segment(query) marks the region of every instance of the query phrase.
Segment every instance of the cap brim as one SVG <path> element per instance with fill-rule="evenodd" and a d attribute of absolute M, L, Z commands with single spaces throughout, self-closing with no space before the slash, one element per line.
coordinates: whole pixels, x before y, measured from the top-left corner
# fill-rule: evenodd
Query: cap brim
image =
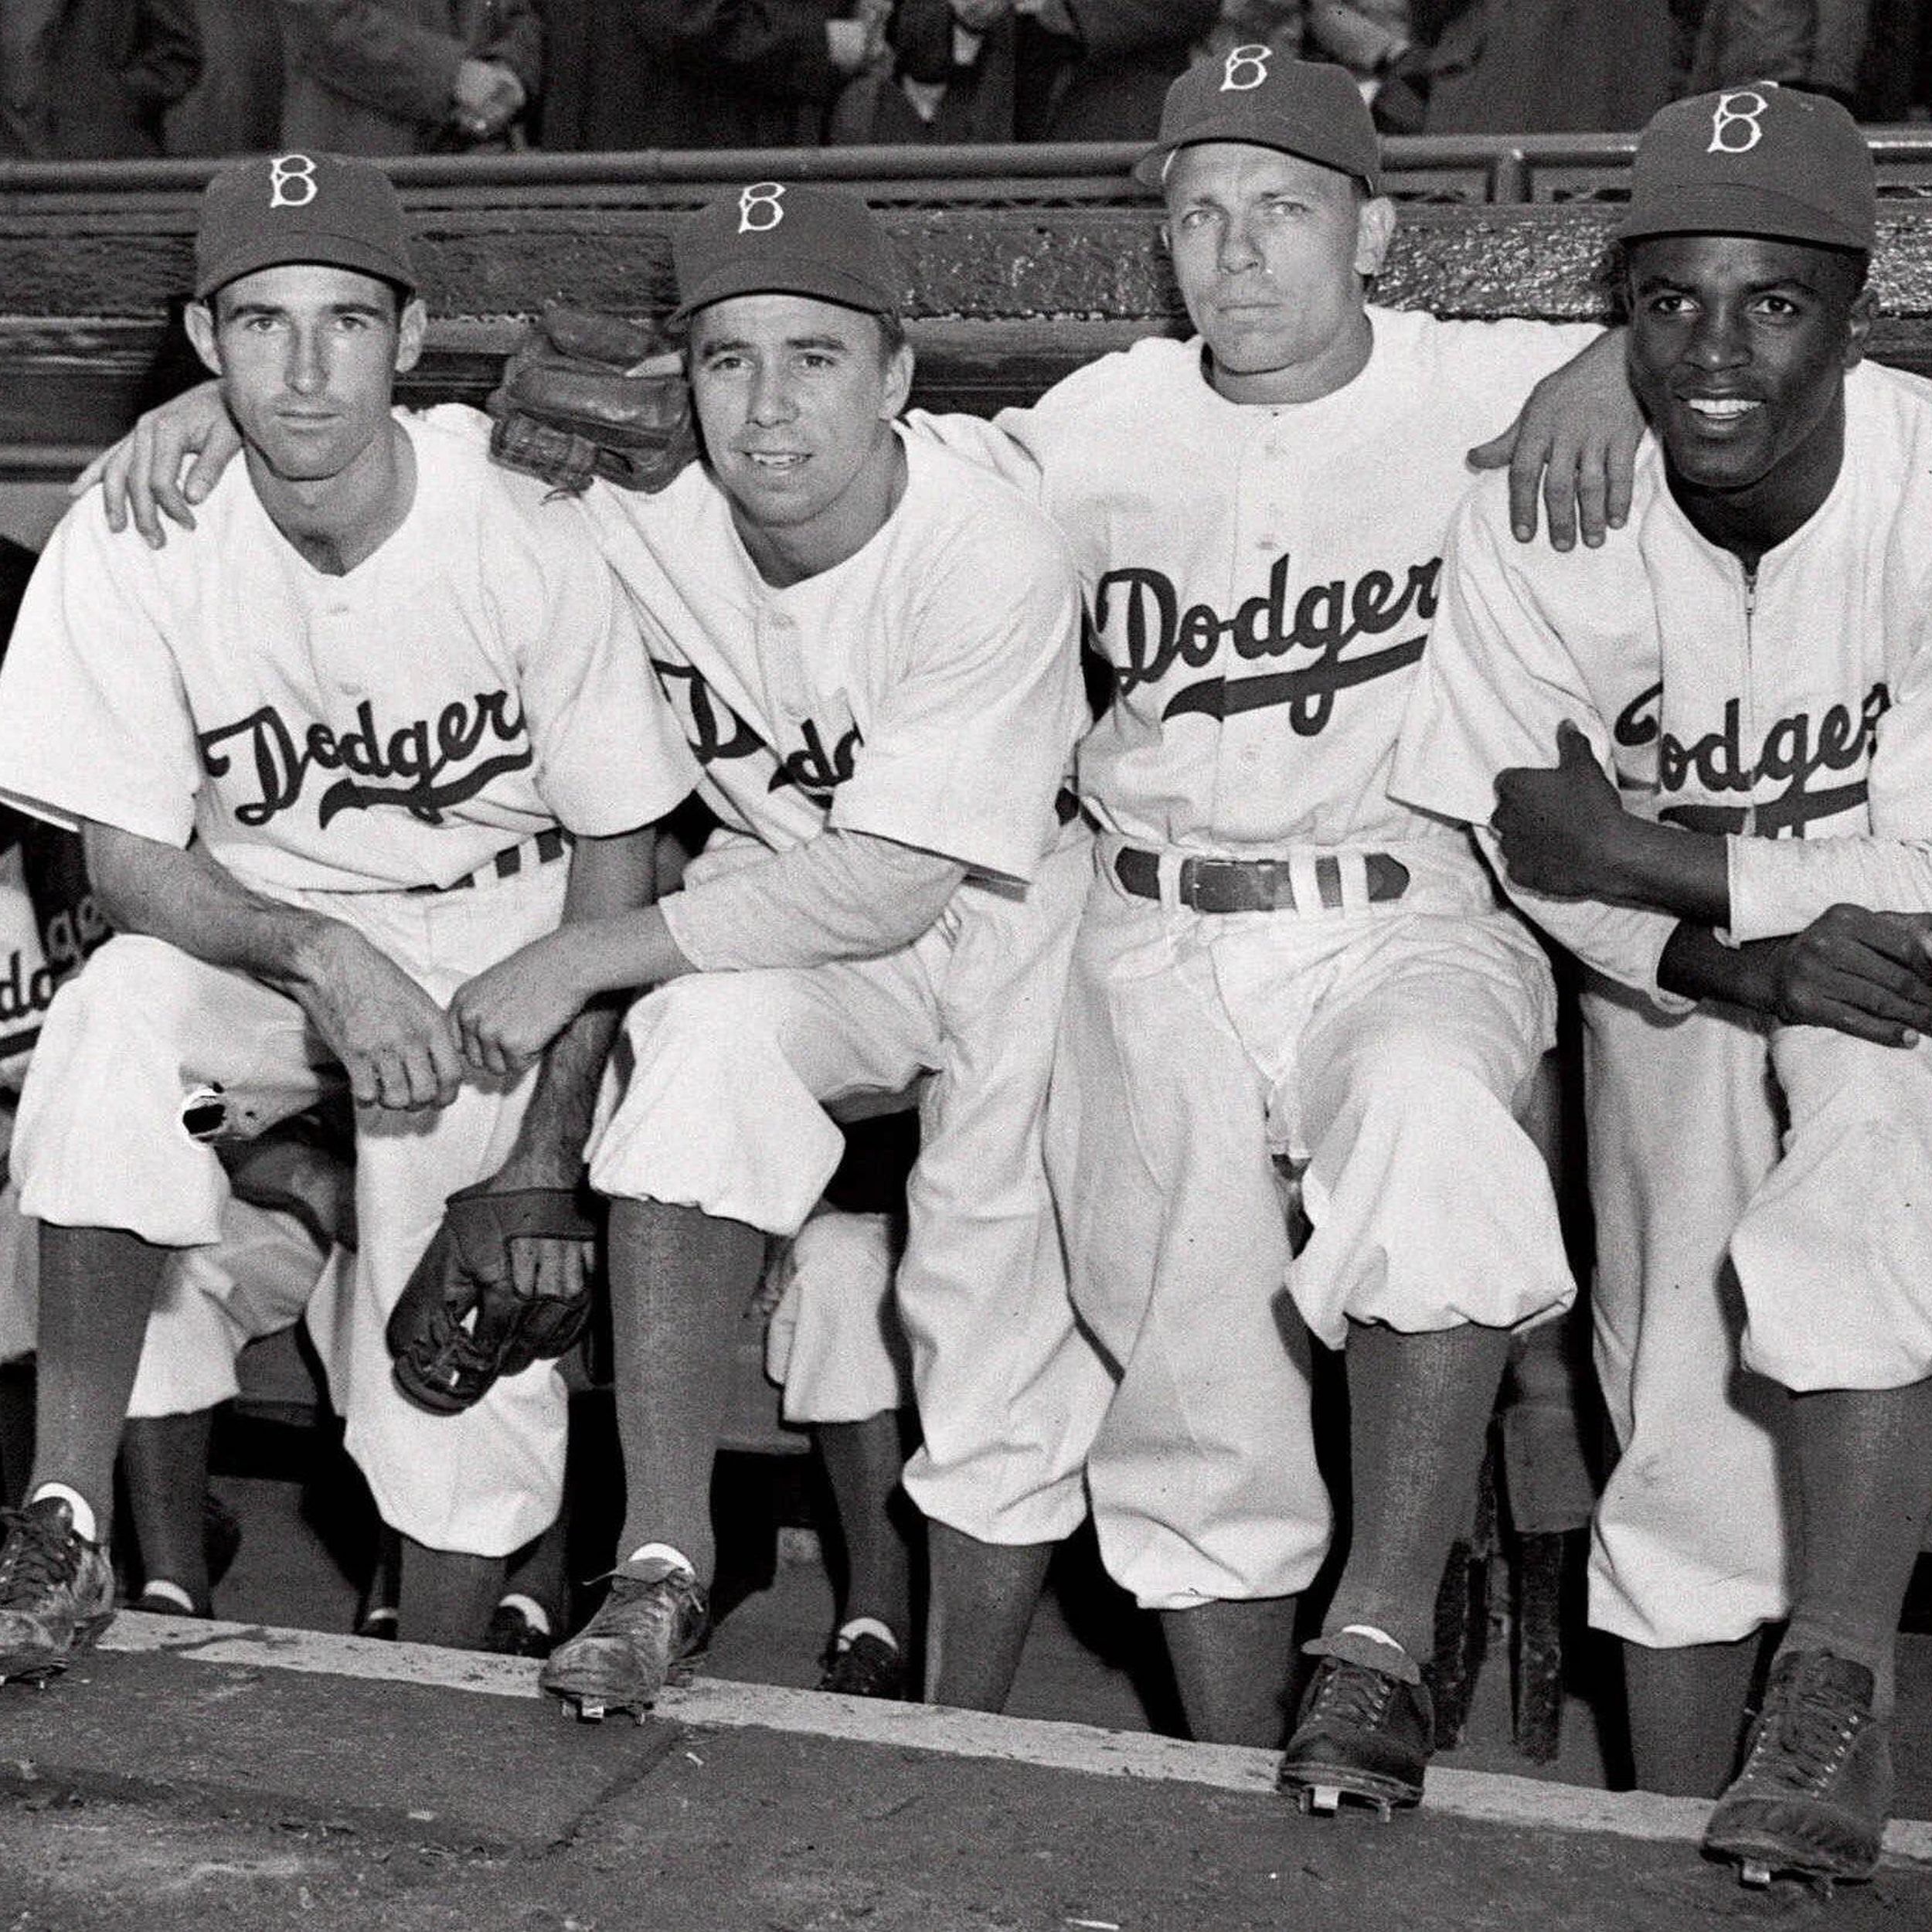
<path fill-rule="evenodd" d="M 307 263 L 343 268 L 372 275 L 415 294 L 420 287 L 413 263 L 354 236 L 336 237 L 313 231 L 288 240 L 257 240 L 205 267 L 197 276 L 194 299 L 205 301 L 213 292 L 240 277 L 268 267 Z"/>
<path fill-rule="evenodd" d="M 1131 177 L 1145 186 L 1158 188 L 1163 185 L 1167 165 L 1172 156 L 1184 148 L 1221 141 L 1270 148 L 1363 181 L 1372 195 L 1382 192 L 1379 161 L 1368 172 L 1328 154 L 1314 151 L 1315 144 L 1298 142 L 1290 136 L 1270 140 L 1257 133 L 1252 120 L 1231 116 L 1195 123 L 1184 134 L 1157 142 L 1131 165 Z"/>
<path fill-rule="evenodd" d="M 1774 189 L 1728 182 L 1667 181 L 1647 185 L 1614 231 L 1616 240 L 1628 242 L 1660 235 L 1688 233 L 1733 234 L 1804 242 L 1869 253 L 1875 246 L 1875 232 Z"/>
<path fill-rule="evenodd" d="M 790 294 L 814 298 L 876 315 L 896 311 L 901 303 L 897 294 L 888 295 L 870 278 L 849 273 L 821 260 L 767 260 L 734 262 L 718 267 L 680 301 L 666 319 L 672 326 L 682 325 L 699 310 L 733 297 L 757 294 Z"/>

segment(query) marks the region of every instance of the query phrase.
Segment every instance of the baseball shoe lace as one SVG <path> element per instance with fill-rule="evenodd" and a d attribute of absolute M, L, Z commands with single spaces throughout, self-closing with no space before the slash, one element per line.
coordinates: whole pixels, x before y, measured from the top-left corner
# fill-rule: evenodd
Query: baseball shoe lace
<path fill-rule="evenodd" d="M 40 1676 L 64 1668 L 73 1656 L 91 1645 L 113 1619 L 114 1590 L 112 1567 L 104 1549 L 77 1533 L 70 1505 L 60 1497 L 49 1495 L 19 1509 L 0 1512 L 7 1527 L 4 1546 L 0 1546 L 0 1678 Z"/>

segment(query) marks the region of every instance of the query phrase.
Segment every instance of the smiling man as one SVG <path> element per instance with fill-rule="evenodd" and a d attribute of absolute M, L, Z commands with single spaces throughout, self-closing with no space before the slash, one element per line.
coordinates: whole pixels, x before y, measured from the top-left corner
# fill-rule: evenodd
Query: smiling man
<path fill-rule="evenodd" d="M 455 1010 L 474 1063 L 520 1066 L 600 989 L 651 987 L 626 1023 L 624 1087 L 595 1137 L 591 1182 L 612 1199 L 609 1264 L 627 1511 L 609 1601 L 546 1665 L 543 1683 L 589 1713 L 644 1707 L 702 1632 L 715 1558 L 708 1492 L 735 1335 L 769 1236 L 795 1233 L 838 1165 L 842 1139 L 826 1105 L 925 1082 L 896 1298 L 911 1348 L 923 1440 L 903 1480 L 927 1520 L 932 1579 L 927 1690 L 938 1702 L 996 1704 L 1011 1674 L 1008 1621 L 988 1611 L 1082 1516 L 1081 1458 L 1106 1386 L 1101 1365 L 1074 1328 L 1041 1157 L 1040 1121 L 1075 919 L 1091 865 L 1086 831 L 1056 797 L 1080 723 L 1078 583 L 1063 541 L 1038 510 L 976 466 L 899 433 L 912 366 L 898 321 L 902 275 L 879 225 L 855 196 L 796 183 L 760 182 L 720 198 L 679 233 L 674 261 L 703 457 L 657 498 L 594 488 L 584 502 L 699 755 L 722 830 L 660 906 L 534 946 L 464 990 Z"/>
<path fill-rule="evenodd" d="M 1698 97 L 1663 111 L 1643 135 L 1624 225 L 1631 375 L 1651 424 L 1629 526 L 1594 554 L 1554 560 L 1512 545 L 1497 493 L 1481 491 L 1459 519 L 1432 659 L 1413 701 L 1393 787 L 1400 795 L 1484 825 L 1526 907 L 1594 971 L 1585 996 L 1599 1363 L 1622 1451 L 1597 1522 L 1591 1617 L 1624 1639 L 1637 1773 L 1651 1787 L 1709 1793 L 1731 1776 L 1760 1627 L 1789 1616 L 1740 1769 L 1710 1822 L 1706 1848 L 1762 1876 L 1869 1876 L 1889 1805 L 1893 1631 L 1932 1501 L 1932 1070 L 1927 933 L 1932 929 L 1932 402 L 1923 383 L 1863 362 L 1876 196 L 1864 139 L 1835 104 L 1767 85 Z"/>
<path fill-rule="evenodd" d="M 229 1183 L 211 1140 L 256 1134 L 345 1080 L 356 1101 L 358 1255 L 335 1306 L 310 1312 L 347 1434 L 384 1519 L 406 1536 L 401 1634 L 427 1641 L 480 1643 L 507 1556 L 555 1517 L 561 1487 L 566 1398 L 551 1362 L 502 1379 L 467 1413 L 432 1420 L 393 1386 L 383 1325 L 454 1191 L 567 1196 L 576 1183 L 611 1016 L 587 1014 L 543 1065 L 512 1078 L 468 1077 L 445 1003 L 464 978 L 566 918 L 634 904 L 651 886 L 652 822 L 689 791 L 694 769 L 618 594 L 569 507 L 546 505 L 540 485 L 493 470 L 474 436 L 392 410 L 394 378 L 417 357 L 425 323 L 400 205 L 385 176 L 369 164 L 289 154 L 223 172 L 203 199 L 187 327 L 241 434 L 245 454 L 211 495 L 202 539 L 162 553 L 115 539 L 97 502 L 70 512 L 33 577 L 0 680 L 0 790 L 21 808 L 81 830 L 97 903 L 117 932 L 53 1003 L 23 1096 L 12 1153 L 26 1213 L 40 1222 L 39 1415 L 30 1499 L 0 1550 L 0 1677 L 60 1669 L 112 1617 L 107 1542 L 115 1454 L 148 1315 L 171 1253 L 218 1241 Z M 545 1250 L 532 1287 L 554 1288 L 582 1264 L 574 1240 Z"/>

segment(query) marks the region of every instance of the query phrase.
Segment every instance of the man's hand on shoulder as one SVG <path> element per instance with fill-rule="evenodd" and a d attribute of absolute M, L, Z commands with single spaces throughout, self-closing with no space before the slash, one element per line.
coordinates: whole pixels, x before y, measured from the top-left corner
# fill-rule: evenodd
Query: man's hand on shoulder
<path fill-rule="evenodd" d="M 321 920 L 302 944 L 287 986 L 345 1069 L 356 1103 L 397 1111 L 446 1107 L 455 1097 L 463 1078 L 463 1057 L 448 1017 L 432 997 L 355 929 L 334 920 Z"/>
<path fill-rule="evenodd" d="M 1512 531 L 1519 542 L 1529 543 L 1536 537 L 1539 496 L 1552 548 L 1561 552 L 1573 549 L 1580 531 L 1587 547 L 1600 546 L 1608 529 L 1621 528 L 1630 514 L 1636 455 L 1645 425 L 1626 377 L 1622 330 L 1611 330 L 1535 386 L 1509 430 L 1468 453 L 1471 465 L 1480 470 L 1508 468 Z"/>
<path fill-rule="evenodd" d="M 130 519 L 151 548 L 165 547 L 164 516 L 187 531 L 196 527 L 192 506 L 205 500 L 230 461 L 240 451 L 241 440 L 213 382 L 209 380 L 144 414 L 129 433 L 95 458 L 69 486 L 69 496 L 78 498 L 97 484 L 101 488 L 109 526 L 117 533 L 124 531 Z M 183 474 L 183 465 L 191 455 L 196 460 Z"/>

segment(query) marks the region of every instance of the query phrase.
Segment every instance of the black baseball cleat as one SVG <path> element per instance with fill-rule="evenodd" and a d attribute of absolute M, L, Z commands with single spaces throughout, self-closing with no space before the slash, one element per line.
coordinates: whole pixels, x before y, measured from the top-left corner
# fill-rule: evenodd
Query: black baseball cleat
<path fill-rule="evenodd" d="M 574 1706 L 580 1719 L 599 1722 L 610 1712 L 629 1711 L 640 1724 L 665 1682 L 680 1681 L 702 1652 L 709 1631 L 708 1595 L 689 1570 L 668 1562 L 655 1561 L 613 1573 L 607 1600 L 583 1629 L 553 1651 L 539 1675 L 539 1686 Z"/>
<path fill-rule="evenodd" d="M 97 1640 L 114 1615 L 114 1578 L 105 1547 L 84 1538 L 75 1529 L 71 1505 L 60 1496 L 46 1496 L 21 1509 L 2 1512 L 8 1529 L 0 1550 L 0 1681 L 13 1678 L 40 1680 L 60 1672 Z"/>
<path fill-rule="evenodd" d="M 823 1672 L 816 1687 L 821 1692 L 902 1702 L 908 1692 L 908 1666 L 901 1650 L 867 1630 L 842 1643 L 835 1639 L 825 1654 Z"/>
<path fill-rule="evenodd" d="M 1303 1700 L 1297 1725 L 1280 1765 L 1277 1784 L 1294 1798 L 1302 1812 L 1335 1813 L 1346 1799 L 1371 1805 L 1386 1822 L 1396 1809 L 1419 1804 L 1432 1746 L 1433 1719 L 1430 1698 L 1424 1687 L 1339 1656 L 1321 1657 Z"/>
<path fill-rule="evenodd" d="M 1887 1726 L 1872 1715 L 1873 1673 L 1866 1667 L 1821 1650 L 1788 1652 L 1779 1658 L 1770 1675 L 1761 1710 L 1750 1730 L 1743 1767 L 1719 1800 L 1706 1827 L 1702 1848 L 1706 1855 L 1736 1863 L 1742 1883 L 1763 1887 L 1780 1876 L 1791 1876 L 1828 1890 L 1834 1882 L 1868 1880 L 1877 1866 L 1893 1787 Z"/>

